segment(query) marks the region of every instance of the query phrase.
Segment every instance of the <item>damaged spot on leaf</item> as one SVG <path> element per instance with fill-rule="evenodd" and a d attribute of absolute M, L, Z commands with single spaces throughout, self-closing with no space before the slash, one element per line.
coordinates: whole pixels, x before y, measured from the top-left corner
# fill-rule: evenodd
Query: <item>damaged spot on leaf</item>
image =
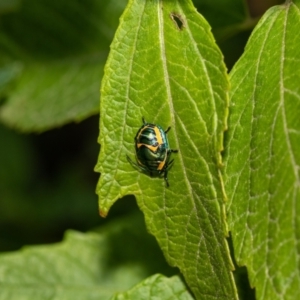
<path fill-rule="evenodd" d="M 171 19 L 172 19 L 176 26 L 179 30 L 183 30 L 183 28 L 185 25 L 184 21 L 181 15 L 173 12 L 173 13 L 170 14 Z"/>

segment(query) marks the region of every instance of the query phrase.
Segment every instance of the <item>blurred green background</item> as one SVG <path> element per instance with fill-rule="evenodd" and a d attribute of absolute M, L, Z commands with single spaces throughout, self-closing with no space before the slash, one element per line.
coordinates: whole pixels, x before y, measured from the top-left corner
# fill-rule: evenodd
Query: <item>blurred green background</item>
<path fill-rule="evenodd" d="M 61 240 L 65 231 L 70 228 L 85 231 L 111 221 L 114 217 L 130 213 L 137 208 L 133 197 L 127 197 L 113 208 L 108 220 L 100 219 L 95 188 L 100 175 L 93 171 L 100 148 L 97 139 L 99 132 L 99 91 L 103 68 L 119 18 L 127 1 L 82 1 L 24 0 L 6 1 L 0 0 L 0 166 L 0 251 L 9 251 L 19 249 L 22 245 L 51 243 Z"/>
<path fill-rule="evenodd" d="M 26 244 L 49 243 L 61 240 L 65 230 L 71 228 L 84 231 L 110 221 L 115 217 L 130 213 L 137 208 L 133 197 L 127 197 L 117 203 L 106 220 L 99 217 L 97 198 L 94 192 L 98 176 L 93 170 L 100 146 L 96 143 L 98 132 L 98 116 L 94 116 L 79 124 L 72 124 L 40 134 L 22 135 L 0 125 L 0 139 L 1 143 L 0 152 L 0 176 L 1 180 L 0 191 L 0 251 L 15 250 Z"/>

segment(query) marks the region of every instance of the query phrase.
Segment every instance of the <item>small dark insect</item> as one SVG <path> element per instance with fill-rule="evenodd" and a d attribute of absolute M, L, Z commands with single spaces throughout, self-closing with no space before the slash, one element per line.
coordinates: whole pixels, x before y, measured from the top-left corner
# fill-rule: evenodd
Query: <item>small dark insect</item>
<path fill-rule="evenodd" d="M 167 137 L 167 133 L 170 129 L 170 126 L 165 132 L 161 126 L 155 124 L 147 123 L 144 118 L 142 118 L 143 124 L 141 128 L 137 132 L 135 139 L 136 163 L 131 160 L 129 156 L 127 156 L 127 160 L 136 168 L 142 172 L 154 177 L 163 175 L 167 186 L 169 186 L 168 180 L 167 176 L 169 171 L 173 164 L 174 160 L 170 161 L 170 157 L 172 152 L 178 152 L 178 150 L 170 149 L 169 144 Z"/>

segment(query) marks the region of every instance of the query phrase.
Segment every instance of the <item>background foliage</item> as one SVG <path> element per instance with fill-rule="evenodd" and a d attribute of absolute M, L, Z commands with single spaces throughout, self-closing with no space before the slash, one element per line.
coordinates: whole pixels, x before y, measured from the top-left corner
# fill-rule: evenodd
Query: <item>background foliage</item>
<path fill-rule="evenodd" d="M 178 269 L 169 267 L 154 237 L 146 232 L 143 215 L 137 207 L 134 197 L 128 195 L 114 204 L 106 220 L 99 218 L 97 199 L 94 191 L 99 176 L 93 170 L 99 151 L 97 142 L 99 117 L 99 86 L 110 45 L 127 2 L 123 0 L 98 1 L 0 0 L 0 192 L 0 250 L 5 253 L 0 255 L 0 299 L 44 299 L 54 298 L 61 299 L 151 299 L 155 297 L 175 299 L 193 299 L 193 293 L 200 299 L 211 299 L 211 295 L 196 294 L 194 285 L 187 289 L 184 279 L 178 275 Z M 231 256 L 241 267 L 237 267 L 234 276 L 240 299 L 256 299 L 250 285 L 255 286 L 257 299 L 294 299 L 299 289 L 299 212 L 299 120 L 298 116 L 299 108 L 299 39 L 297 33 L 299 26 L 299 1 L 287 1 L 285 5 L 273 7 L 265 14 L 268 8 L 283 1 L 248 1 L 234 0 L 218 1 L 194 0 L 193 4 L 208 22 L 230 73 L 231 82 L 229 128 L 225 135 L 225 186 L 228 197 L 228 226 L 232 233 Z M 159 237 L 158 242 L 169 262 L 183 272 L 188 284 L 192 282 L 187 276 L 190 261 L 180 266 L 171 254 L 169 258 Z M 132 137 L 140 124 L 140 114 L 137 114 L 130 132 L 125 137 Z M 178 180 L 178 157 L 173 156 L 177 162 L 171 172 L 172 184 Z M 156 234 L 151 214 L 146 214 L 148 231 Z M 173 127 L 169 136 L 172 144 L 181 133 Z M 158 118 L 168 127 L 171 119 L 164 114 Z M 139 175 L 141 182 L 149 183 L 150 178 Z M 128 165 L 129 176 L 139 176 Z M 255 29 L 244 52 L 249 35 Z M 46 244 L 42 246 L 22 246 L 31 244 Z M 128 139 L 128 150 L 133 141 Z M 162 190 L 165 183 L 158 181 Z M 155 25 L 154 21 L 144 27 Z"/>

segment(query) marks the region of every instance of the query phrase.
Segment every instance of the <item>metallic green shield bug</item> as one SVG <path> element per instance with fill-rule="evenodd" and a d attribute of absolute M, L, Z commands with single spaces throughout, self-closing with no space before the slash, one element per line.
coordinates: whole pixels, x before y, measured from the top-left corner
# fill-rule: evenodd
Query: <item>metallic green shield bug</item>
<path fill-rule="evenodd" d="M 172 152 L 178 152 L 178 150 L 170 149 L 169 144 L 167 137 L 167 133 L 170 129 L 169 126 L 167 130 L 163 130 L 161 126 L 155 124 L 147 123 L 142 117 L 143 124 L 141 128 L 137 132 L 135 139 L 136 163 L 134 162 L 127 156 L 128 161 L 136 168 L 140 171 L 154 177 L 159 177 L 163 175 L 167 186 L 169 186 L 168 180 L 167 176 L 169 171 L 173 164 L 174 160 L 170 160 L 170 156 Z"/>

